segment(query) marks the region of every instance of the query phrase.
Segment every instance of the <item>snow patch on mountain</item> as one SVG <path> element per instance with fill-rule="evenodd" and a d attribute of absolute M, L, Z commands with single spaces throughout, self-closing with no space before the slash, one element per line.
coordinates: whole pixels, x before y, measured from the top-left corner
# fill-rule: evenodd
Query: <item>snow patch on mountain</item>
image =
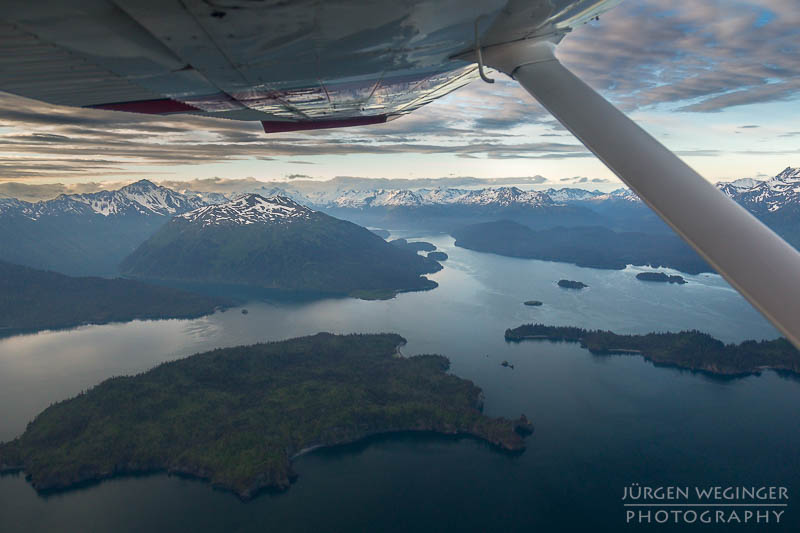
<path fill-rule="evenodd" d="M 797 209 L 800 205 L 800 168 L 788 167 L 772 178 L 765 181 L 750 179 L 737 180 L 733 182 L 717 184 L 721 191 L 754 213 L 761 213 L 765 212 L 774 213 L 787 208 Z"/>
<path fill-rule="evenodd" d="M 379 207 L 412 207 L 445 205 L 490 206 L 500 207 L 523 206 L 534 207 L 553 204 L 551 198 L 543 192 L 521 190 L 516 187 L 500 187 L 473 190 L 448 188 L 410 190 L 406 189 L 381 189 L 369 191 L 353 190 L 338 191 L 335 197 L 312 197 L 313 204 L 323 207 L 361 209 Z"/>
<path fill-rule="evenodd" d="M 307 207 L 301 205 L 286 196 L 274 196 L 267 198 L 257 194 L 246 194 L 236 199 L 225 203 L 202 207 L 177 216 L 176 218 L 199 224 L 203 227 L 225 225 L 248 225 L 262 223 L 288 223 L 300 220 L 309 219 L 315 212 Z"/>
<path fill-rule="evenodd" d="M 596 195 L 590 200 L 599 202 L 606 201 L 624 201 L 634 203 L 642 202 L 640 199 L 631 189 L 625 188 L 621 188 L 613 190 L 609 193 Z"/>
<path fill-rule="evenodd" d="M 603 195 L 602 191 L 596 190 L 590 191 L 585 189 L 575 188 L 567 188 L 555 189 L 551 188 L 544 191 L 554 202 L 565 203 L 576 201 L 585 201 L 594 199 L 595 197 Z"/>

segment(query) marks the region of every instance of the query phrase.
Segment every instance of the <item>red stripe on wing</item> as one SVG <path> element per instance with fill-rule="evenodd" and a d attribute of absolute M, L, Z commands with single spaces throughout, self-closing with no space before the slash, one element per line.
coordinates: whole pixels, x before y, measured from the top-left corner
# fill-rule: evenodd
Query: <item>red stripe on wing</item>
<path fill-rule="evenodd" d="M 337 128 L 359 126 L 385 123 L 387 120 L 387 115 L 381 115 L 355 117 L 340 119 L 318 120 L 297 122 L 287 121 L 261 121 L 266 133 L 274 133 L 298 131 Z"/>
<path fill-rule="evenodd" d="M 147 100 L 127 102 L 122 102 L 93 105 L 88 107 L 100 109 L 159 115 L 164 114 L 196 112 L 203 110 L 182 102 L 170 99 L 154 99 L 152 100 Z"/>

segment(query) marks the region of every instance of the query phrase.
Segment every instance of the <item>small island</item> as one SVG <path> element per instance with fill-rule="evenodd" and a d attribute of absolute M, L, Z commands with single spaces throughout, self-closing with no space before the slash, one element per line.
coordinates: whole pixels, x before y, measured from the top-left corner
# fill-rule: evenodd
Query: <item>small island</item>
<path fill-rule="evenodd" d="M 542 306 L 543 304 L 543 302 L 536 300 L 529 300 L 524 302 L 524 305 L 529 306 Z"/>
<path fill-rule="evenodd" d="M 398 356 L 398 347 L 406 342 L 397 334 L 337 335 L 322 333 L 286 341 L 218 349 L 163 364 L 136 376 L 111 378 L 71 399 L 53 404 L 37 416 L 19 438 L 0 445 L 0 471 L 23 470 L 38 491 L 62 490 L 120 475 L 162 471 L 204 479 L 247 500 L 263 489 L 287 490 L 295 475 L 290 464 L 293 458 L 315 448 L 351 443 L 373 435 L 400 432 L 430 432 L 446 435 L 469 436 L 487 441 L 501 450 L 520 452 L 526 447 L 523 437 L 533 430 L 525 416 L 515 420 L 482 415 L 482 390 L 473 383 L 448 373 L 449 360 L 439 355 Z"/>
<path fill-rule="evenodd" d="M 589 286 L 582 282 L 570 280 L 563 279 L 558 281 L 558 286 L 563 288 L 576 289 L 582 289 Z"/>
<path fill-rule="evenodd" d="M 643 272 L 636 275 L 636 278 L 643 281 L 658 282 L 674 284 L 686 284 L 687 282 L 681 275 L 671 275 L 661 272 Z"/>
<path fill-rule="evenodd" d="M 594 354 L 629 354 L 640 355 L 657 365 L 678 367 L 715 375 L 734 377 L 759 374 L 764 368 L 800 374 L 800 353 L 785 337 L 767 341 L 748 340 L 738 344 L 725 344 L 721 341 L 699 331 L 684 331 L 677 333 L 650 333 L 643 335 L 620 335 L 610 331 L 588 330 L 575 327 L 548 326 L 541 324 L 529 324 L 506 330 L 505 339 L 510 342 L 519 342 L 527 340 L 542 340 L 576 342 Z"/>
<path fill-rule="evenodd" d="M 438 251 L 430 251 L 432 252 L 428 252 L 426 257 L 433 260 L 438 261 L 445 261 L 447 260 L 449 256 L 444 252 Z"/>
<path fill-rule="evenodd" d="M 403 238 L 399 238 L 387 242 L 391 244 L 398 247 L 416 252 L 420 251 L 424 251 L 428 252 L 436 250 L 436 246 L 431 243 L 423 241 L 409 241 Z"/>

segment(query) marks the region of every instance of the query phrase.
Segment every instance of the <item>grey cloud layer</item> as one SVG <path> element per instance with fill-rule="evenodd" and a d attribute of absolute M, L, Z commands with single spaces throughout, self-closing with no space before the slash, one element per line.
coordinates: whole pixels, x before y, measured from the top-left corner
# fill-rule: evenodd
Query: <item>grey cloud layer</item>
<path fill-rule="evenodd" d="M 590 24 L 568 36 L 559 48 L 559 57 L 595 87 L 602 90 L 629 109 L 660 103 L 679 103 L 682 110 L 703 112 L 718 111 L 732 106 L 794 98 L 800 91 L 800 8 L 796 0 L 707 0 L 692 2 L 665 2 L 661 0 L 646 0 L 637 2 L 625 2 L 602 18 L 599 24 Z"/>

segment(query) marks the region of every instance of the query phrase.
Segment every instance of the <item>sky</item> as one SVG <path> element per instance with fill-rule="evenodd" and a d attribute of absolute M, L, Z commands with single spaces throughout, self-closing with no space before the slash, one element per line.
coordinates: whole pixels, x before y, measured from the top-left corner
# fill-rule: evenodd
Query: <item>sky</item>
<path fill-rule="evenodd" d="M 605 190 L 620 185 L 613 175 L 509 78 L 495 72 L 496 84 L 475 82 L 411 114 L 384 125 L 266 136 L 259 124 L 182 116 L 158 117 L 58 107 L 0 92 L 0 181 L 35 183 L 124 182 L 145 178 L 156 181 L 212 178 L 274 180 L 303 178 L 328 179 L 337 176 L 420 178 L 471 176 L 482 178 L 544 176 L 553 184 L 589 183 Z M 705 0 L 701 1 L 625 0 L 618 7 L 567 36 L 556 51 L 563 63 L 711 181 L 772 176 L 788 166 L 800 166 L 800 12 L 796 0 Z"/>

